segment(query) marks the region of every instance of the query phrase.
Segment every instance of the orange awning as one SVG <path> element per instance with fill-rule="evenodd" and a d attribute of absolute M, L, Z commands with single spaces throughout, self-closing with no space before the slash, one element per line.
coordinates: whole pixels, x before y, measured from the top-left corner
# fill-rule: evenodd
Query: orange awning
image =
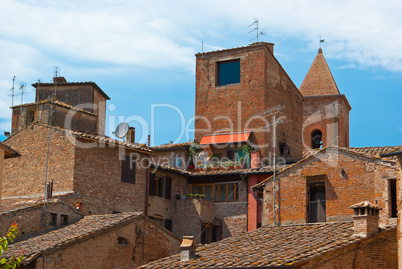
<path fill-rule="evenodd" d="M 207 135 L 203 136 L 202 141 L 201 139 L 200 145 L 215 144 L 231 143 L 242 142 L 247 142 L 251 134 L 251 132 L 245 132 L 243 133 L 237 133 L 225 134 L 211 135 Z"/>

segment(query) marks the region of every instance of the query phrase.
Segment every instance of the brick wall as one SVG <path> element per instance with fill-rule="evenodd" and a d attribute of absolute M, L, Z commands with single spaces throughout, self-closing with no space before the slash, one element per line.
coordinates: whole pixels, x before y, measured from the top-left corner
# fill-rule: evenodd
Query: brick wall
<path fill-rule="evenodd" d="M 245 214 L 241 215 L 233 216 L 229 217 L 225 217 L 223 220 L 222 231 L 222 238 L 227 238 L 233 236 L 239 235 L 239 234 L 247 232 L 247 216 L 248 215 Z"/>
<path fill-rule="evenodd" d="M 48 135 L 49 129 L 45 127 L 32 125 L 15 134 L 3 142 L 6 144 L 12 146 L 21 154 L 21 157 L 4 160 L 4 175 L 2 195 L 3 200 L 14 198 L 32 199 L 36 197 L 43 197 L 46 169 L 47 149 Z M 51 130 L 50 135 L 50 144 L 48 170 L 48 183 L 52 178 L 54 182 L 53 194 L 60 194 L 74 190 L 73 189 L 74 157 L 75 153 L 74 147 L 63 133 Z"/>
<path fill-rule="evenodd" d="M 197 54 L 196 67 L 196 98 L 195 113 L 197 118 L 195 122 L 195 139 L 200 140 L 203 135 L 218 131 L 227 133 L 253 130 L 260 147 L 268 145 L 272 138 L 272 129 L 260 129 L 268 124 L 260 118 L 251 120 L 253 116 L 278 105 L 285 105 L 284 114 L 287 123 L 277 125 L 277 141 L 285 144 L 290 147 L 291 159 L 301 158 L 302 138 L 301 134 L 302 114 L 302 102 L 303 98 L 291 80 L 273 55 L 273 44 L 259 43 L 242 48 L 212 52 L 204 54 Z M 217 62 L 222 61 L 240 58 L 240 83 L 222 86 L 216 86 Z M 270 146 L 262 150 L 263 156 L 268 157 Z M 232 127 L 228 121 L 228 117 L 233 123 Z M 211 123 L 210 130 L 207 122 Z M 272 118 L 268 119 L 272 124 Z M 278 157 L 280 152 L 278 147 Z"/>
<path fill-rule="evenodd" d="M 349 208 L 352 205 L 364 201 L 368 201 L 382 208 L 380 211 L 380 224 L 388 224 L 390 215 L 389 189 L 388 178 L 395 178 L 395 168 L 385 164 L 381 164 L 379 160 L 372 159 L 349 154 L 332 148 L 325 151 L 327 153 L 309 159 L 282 173 L 277 176 L 277 181 L 276 204 L 278 208 L 276 214 L 276 221 L 283 224 L 300 223 L 305 223 L 308 218 L 308 187 L 307 189 L 308 180 L 313 180 L 316 176 L 325 183 L 326 217 L 326 222 L 333 222 L 345 220 L 352 221 L 353 210 Z M 273 195 L 272 180 L 265 186 L 264 193 L 263 220 L 263 225 L 272 224 L 273 220 Z"/>
<path fill-rule="evenodd" d="M 312 149 L 312 133 L 316 130 L 321 130 L 323 139 L 321 147 L 325 147 L 331 144 L 343 147 L 349 147 L 349 116 L 350 106 L 345 96 L 343 95 L 335 95 L 331 96 L 313 96 L 305 97 L 303 104 L 303 145 L 305 149 Z M 334 137 L 334 130 L 335 132 L 335 140 Z"/>
<path fill-rule="evenodd" d="M 164 166 L 175 167 L 175 156 L 181 156 L 182 160 L 182 164 L 181 169 L 187 170 L 188 153 L 188 149 L 182 148 L 173 148 L 169 150 L 155 150 L 155 155 L 151 157 L 152 162 L 164 165 Z"/>
<path fill-rule="evenodd" d="M 74 209 L 63 204 L 59 202 L 58 203 L 50 202 L 46 207 L 45 223 L 45 227 L 43 227 L 43 204 L 41 204 L 23 209 L 0 214 L 0 234 L 5 235 L 10 227 L 15 222 L 17 222 L 19 231 L 17 238 L 24 236 L 28 236 L 43 231 L 43 230 L 54 229 L 56 226 L 51 226 L 50 223 L 51 218 L 49 213 L 56 213 L 58 220 L 57 226 L 61 225 L 60 218 L 61 214 L 68 216 L 68 222 L 70 223 L 75 221 L 81 218 L 81 215 Z"/>
<path fill-rule="evenodd" d="M 396 230 L 394 229 L 390 231 L 384 231 L 381 233 L 363 240 L 360 242 L 347 247 L 343 247 L 323 254 L 312 260 L 300 266 L 295 265 L 295 268 L 303 269 L 318 268 L 322 269 L 343 268 L 353 268 L 357 269 L 374 268 L 398 268 L 397 257 L 397 253 Z"/>
<path fill-rule="evenodd" d="M 67 247 L 44 256 L 39 256 L 36 260 L 36 268 L 118 268 L 132 268 L 145 263 L 167 256 L 175 254 L 179 252 L 180 240 L 168 232 L 163 230 L 155 224 L 148 220 L 134 222 L 105 233 L 100 234 L 92 238 Z M 117 242 L 117 237 L 125 237 L 128 241 L 128 245 L 119 245 Z"/>
<path fill-rule="evenodd" d="M 97 141 L 89 142 L 79 139 L 78 141 L 81 145 L 75 147 L 74 174 L 74 191 L 82 195 L 81 202 L 83 202 L 83 214 L 106 214 L 114 211 L 123 212 L 131 212 L 144 211 L 145 207 L 146 182 L 147 170 L 141 164 L 145 155 L 141 153 L 134 153 L 138 161 L 136 163 L 135 184 L 123 182 L 121 180 L 122 156 L 126 154 L 129 155 L 131 151 L 125 150 L 116 146 L 95 142 Z M 88 148 L 84 148 L 86 145 L 93 145 Z"/>

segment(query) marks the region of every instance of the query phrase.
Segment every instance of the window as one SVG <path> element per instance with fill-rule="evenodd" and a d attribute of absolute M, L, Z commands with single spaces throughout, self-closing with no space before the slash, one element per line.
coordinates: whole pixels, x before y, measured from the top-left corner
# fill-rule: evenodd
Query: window
<path fill-rule="evenodd" d="M 396 196 L 397 198 L 396 191 L 396 179 L 390 179 L 389 182 L 389 193 L 390 197 L 389 201 L 390 205 L 390 217 L 392 218 L 396 218 L 397 216 L 397 201 Z"/>
<path fill-rule="evenodd" d="M 215 201 L 218 202 L 222 202 L 229 201 L 227 202 L 234 201 L 238 201 L 238 198 L 239 192 L 237 187 L 238 183 L 222 183 L 224 184 L 218 183 L 220 184 L 215 184 Z"/>
<path fill-rule="evenodd" d="M 67 225 L 68 223 L 68 215 L 63 215 L 62 213 L 61 218 L 61 225 Z"/>
<path fill-rule="evenodd" d="M 208 200 L 212 200 L 213 196 L 213 184 L 193 184 L 195 185 L 191 185 L 191 191 L 189 191 L 193 194 L 201 194 L 205 195 L 205 199 Z"/>
<path fill-rule="evenodd" d="M 152 196 L 157 196 L 162 197 L 167 199 L 171 199 L 171 192 L 172 178 L 168 176 L 158 176 L 154 173 L 150 173 L 149 188 L 149 195 Z"/>
<path fill-rule="evenodd" d="M 181 168 L 182 166 L 182 157 L 180 155 L 176 155 L 174 159 L 174 166 L 177 168 Z"/>
<path fill-rule="evenodd" d="M 118 237 L 118 239 L 117 240 L 119 245 L 128 245 L 128 240 L 126 238 L 122 237 Z"/>
<path fill-rule="evenodd" d="M 309 199 L 308 206 L 308 221 L 309 223 L 320 222 L 325 222 L 326 220 L 326 213 L 325 182 L 310 182 L 312 183 L 308 183 L 308 195 Z"/>
<path fill-rule="evenodd" d="M 163 226 L 164 228 L 170 231 L 172 231 L 172 220 L 170 219 L 164 219 Z"/>
<path fill-rule="evenodd" d="M 134 158 L 130 155 L 125 155 L 124 160 L 122 160 L 121 180 L 123 182 L 135 184 L 135 174 L 136 162 Z"/>
<path fill-rule="evenodd" d="M 57 213 L 50 213 L 50 224 L 48 225 L 53 226 L 57 226 Z"/>
<path fill-rule="evenodd" d="M 241 60 L 238 59 L 229 61 L 222 62 L 218 62 L 217 65 L 217 86 L 221 86 L 231 84 L 240 83 L 240 61 Z"/>
<path fill-rule="evenodd" d="M 311 136 L 312 144 L 312 148 L 314 149 L 321 148 L 322 146 L 322 132 L 320 130 L 317 130 L 313 131 Z"/>

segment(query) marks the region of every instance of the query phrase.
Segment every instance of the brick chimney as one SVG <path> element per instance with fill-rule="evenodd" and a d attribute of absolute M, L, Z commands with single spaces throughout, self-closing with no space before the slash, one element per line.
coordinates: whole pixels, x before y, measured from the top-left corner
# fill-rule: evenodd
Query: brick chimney
<path fill-rule="evenodd" d="M 354 209 L 354 213 L 353 217 L 354 221 L 354 235 L 362 237 L 368 237 L 375 234 L 379 232 L 379 211 L 383 208 L 373 205 L 369 201 L 364 201 L 357 204 L 351 206 L 350 208 Z"/>
<path fill-rule="evenodd" d="M 135 143 L 135 128 L 133 127 L 129 127 L 129 130 L 127 134 L 127 142 L 133 144 Z"/>
<path fill-rule="evenodd" d="M 67 83 L 66 79 L 63 77 L 53 77 L 53 82 L 56 83 Z"/>
<path fill-rule="evenodd" d="M 195 237 L 193 236 L 183 236 L 183 240 L 180 247 L 181 251 L 181 261 L 188 261 L 196 258 L 195 252 L 196 248 L 195 241 Z"/>

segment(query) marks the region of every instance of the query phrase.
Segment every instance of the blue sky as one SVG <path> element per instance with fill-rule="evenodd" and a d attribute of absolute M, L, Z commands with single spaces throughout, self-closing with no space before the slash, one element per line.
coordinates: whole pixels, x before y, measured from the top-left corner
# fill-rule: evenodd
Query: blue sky
<path fill-rule="evenodd" d="M 137 139 L 145 139 L 147 133 L 152 133 L 153 144 L 187 140 L 180 132 L 181 120 L 187 121 L 194 115 L 195 83 L 195 54 L 201 51 L 202 42 L 206 51 L 244 46 L 252 43 L 249 25 L 258 17 L 260 29 L 266 33 L 260 40 L 275 43 L 275 55 L 298 88 L 317 53 L 320 35 L 325 41 L 323 48 L 326 59 L 341 92 L 347 96 L 352 107 L 350 115 L 350 146 L 372 146 L 401 145 L 402 125 L 402 77 L 402 19 L 402 3 L 398 1 L 379 2 L 370 0 L 340 1 L 268 1 L 209 1 L 148 1 L 74 0 L 68 1 L 32 0 L 17 1 L 6 0 L 0 4 L 0 134 L 10 129 L 11 103 L 10 90 L 12 86 L 12 77 L 16 75 L 16 86 L 23 82 L 27 84 L 24 102 L 34 101 L 34 91 L 30 85 L 39 79 L 43 82 L 51 82 L 54 66 L 60 67 L 60 75 L 72 82 L 94 81 L 110 96 L 108 116 L 113 120 L 107 130 L 113 130 L 120 120 L 134 119 L 131 124 L 137 127 Z M 165 104 L 154 109 L 156 128 L 145 130 L 139 128 L 141 120 L 151 125 L 151 107 L 156 104 Z M 15 104 L 20 104 L 20 96 L 16 96 Z M 177 110 L 181 111 L 183 120 Z"/>

